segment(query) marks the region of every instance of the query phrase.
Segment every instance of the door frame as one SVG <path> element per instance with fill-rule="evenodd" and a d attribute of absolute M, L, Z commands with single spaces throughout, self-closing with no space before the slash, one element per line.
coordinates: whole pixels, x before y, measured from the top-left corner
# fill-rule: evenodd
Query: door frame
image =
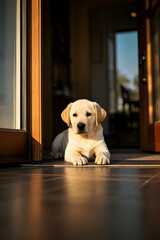
<path fill-rule="evenodd" d="M 29 7 L 29 54 L 30 52 L 29 59 L 29 83 L 30 87 L 29 92 L 30 92 L 29 99 L 30 102 L 29 107 L 29 133 L 30 153 L 30 159 L 33 160 L 38 161 L 42 160 L 43 155 L 42 136 L 42 53 L 41 48 L 42 50 L 42 20 L 41 5 L 42 1 L 40 0 L 30 0 Z"/>

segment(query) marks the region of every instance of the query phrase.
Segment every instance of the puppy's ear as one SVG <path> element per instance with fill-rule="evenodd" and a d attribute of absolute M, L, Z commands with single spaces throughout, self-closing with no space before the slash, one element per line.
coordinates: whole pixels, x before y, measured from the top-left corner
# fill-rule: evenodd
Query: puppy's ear
<path fill-rule="evenodd" d="M 70 124 L 70 110 L 72 106 L 72 103 L 68 104 L 68 105 L 63 111 L 61 114 L 61 116 L 62 120 L 67 124 L 68 127 Z"/>
<path fill-rule="evenodd" d="M 95 110 L 96 120 L 95 118 L 96 124 L 97 127 L 99 124 L 99 123 L 103 122 L 106 117 L 107 113 L 106 112 L 103 108 L 99 107 L 101 106 L 95 102 L 93 104 Z"/>

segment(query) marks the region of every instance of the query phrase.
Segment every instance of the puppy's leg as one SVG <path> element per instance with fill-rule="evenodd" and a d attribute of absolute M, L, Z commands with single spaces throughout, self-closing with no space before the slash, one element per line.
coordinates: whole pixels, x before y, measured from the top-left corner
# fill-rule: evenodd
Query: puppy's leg
<path fill-rule="evenodd" d="M 68 140 L 68 130 L 67 130 L 63 132 L 56 136 L 56 137 L 53 142 L 51 147 L 51 151 L 50 153 L 55 159 L 59 159 L 64 157 L 64 154 L 65 150 Z"/>
<path fill-rule="evenodd" d="M 95 156 L 96 154 L 95 163 L 96 163 L 100 165 L 103 165 L 110 164 L 110 154 L 108 149 L 105 143 L 104 142 L 103 147 L 101 145 L 101 147 L 96 149 L 96 151 Z"/>
<path fill-rule="evenodd" d="M 80 154 L 79 152 L 73 150 L 68 148 L 68 150 L 66 147 L 65 156 L 65 161 L 73 163 L 73 165 L 84 165 L 88 164 L 88 159 Z"/>

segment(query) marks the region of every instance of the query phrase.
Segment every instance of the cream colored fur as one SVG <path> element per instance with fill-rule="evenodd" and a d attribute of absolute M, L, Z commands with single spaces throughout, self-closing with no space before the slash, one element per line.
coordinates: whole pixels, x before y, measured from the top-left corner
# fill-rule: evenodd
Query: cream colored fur
<path fill-rule="evenodd" d="M 51 155 L 55 158 L 64 158 L 65 161 L 73 163 L 75 165 L 81 165 L 88 164 L 88 159 L 95 159 L 95 163 L 100 164 L 110 164 L 110 154 L 106 144 L 104 140 L 103 133 L 103 129 L 101 123 L 106 117 L 106 113 L 104 109 L 100 107 L 100 105 L 94 102 L 85 99 L 81 99 L 69 104 L 66 109 L 62 112 L 61 116 L 63 120 L 67 124 L 69 128 L 63 132 L 58 135 L 54 140 L 52 144 L 51 151 Z M 82 130 L 82 128 L 79 124 L 84 126 Z"/>

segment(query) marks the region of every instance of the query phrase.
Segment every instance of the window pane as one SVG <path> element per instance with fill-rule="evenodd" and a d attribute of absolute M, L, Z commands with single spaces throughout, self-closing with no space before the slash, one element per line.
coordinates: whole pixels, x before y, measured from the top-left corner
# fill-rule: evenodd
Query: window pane
<path fill-rule="evenodd" d="M 136 31 L 132 31 L 128 32 L 116 33 L 116 61 L 117 73 L 116 71 L 117 79 L 117 97 L 118 95 L 117 103 L 117 107 L 118 111 L 122 111 L 124 102 L 124 97 L 125 97 L 122 92 L 122 87 L 126 89 L 128 91 L 130 100 L 139 101 L 139 91 L 138 70 L 138 39 L 137 32 Z"/>
<path fill-rule="evenodd" d="M 0 59 L 0 128 L 20 129 L 20 0 L 0 0 Z"/>

